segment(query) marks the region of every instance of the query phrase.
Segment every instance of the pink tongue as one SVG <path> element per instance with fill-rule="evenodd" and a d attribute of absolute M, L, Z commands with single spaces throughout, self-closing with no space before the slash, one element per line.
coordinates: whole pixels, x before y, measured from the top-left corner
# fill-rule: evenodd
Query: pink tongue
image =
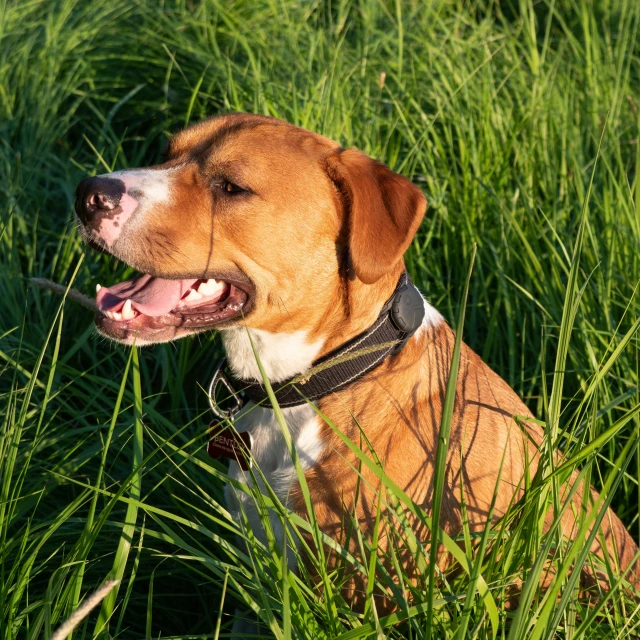
<path fill-rule="evenodd" d="M 134 309 L 147 316 L 161 316 L 176 308 L 181 298 L 198 279 L 182 280 L 175 280 L 163 279 L 147 275 L 142 275 L 132 280 L 122 282 L 107 288 L 103 286 L 95 297 L 98 308 L 102 311 L 119 311 L 127 298 L 131 298 Z"/>

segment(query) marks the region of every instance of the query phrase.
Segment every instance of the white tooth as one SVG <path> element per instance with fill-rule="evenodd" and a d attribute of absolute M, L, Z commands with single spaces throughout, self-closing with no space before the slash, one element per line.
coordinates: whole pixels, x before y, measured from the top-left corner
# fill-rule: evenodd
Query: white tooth
<path fill-rule="evenodd" d="M 113 319 L 113 312 L 109 311 L 105 311 L 105 314 L 108 318 Z"/>
<path fill-rule="evenodd" d="M 119 312 L 113 312 L 113 316 L 115 320 L 119 321 L 122 320 L 122 314 Z"/>
<path fill-rule="evenodd" d="M 96 293 L 97 293 L 101 290 L 102 286 L 100 284 L 96 284 Z"/>
<path fill-rule="evenodd" d="M 199 291 L 208 295 L 213 295 L 218 293 L 224 289 L 225 283 L 222 281 L 218 281 L 214 279 L 209 279 L 199 287 Z"/>
<path fill-rule="evenodd" d="M 192 289 L 189 293 L 184 299 L 186 301 L 190 301 L 197 300 L 203 297 L 202 294 L 197 291 Z"/>
<path fill-rule="evenodd" d="M 124 320 L 132 319 L 135 315 L 135 311 L 133 310 L 131 300 L 127 299 L 124 304 L 121 313 Z"/>

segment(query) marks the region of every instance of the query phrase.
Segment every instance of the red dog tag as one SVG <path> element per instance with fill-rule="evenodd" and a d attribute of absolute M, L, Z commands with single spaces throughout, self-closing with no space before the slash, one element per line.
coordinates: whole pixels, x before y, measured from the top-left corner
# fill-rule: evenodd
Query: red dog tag
<path fill-rule="evenodd" d="M 224 423 L 218 421 L 214 421 L 210 424 L 209 431 L 209 440 L 207 448 L 208 455 L 214 459 L 218 459 L 224 457 L 236 460 L 242 470 L 247 470 L 250 465 L 251 437 L 250 432 L 244 432 L 238 433 Z"/>

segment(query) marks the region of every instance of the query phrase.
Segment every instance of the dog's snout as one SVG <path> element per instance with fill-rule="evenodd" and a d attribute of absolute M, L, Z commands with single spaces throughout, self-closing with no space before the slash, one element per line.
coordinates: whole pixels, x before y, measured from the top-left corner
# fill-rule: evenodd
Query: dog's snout
<path fill-rule="evenodd" d="M 97 241 L 99 245 L 111 250 L 119 239 L 128 235 L 127 227 L 134 214 L 137 219 L 143 221 L 145 209 L 154 208 L 168 200 L 169 185 L 167 178 L 168 170 L 144 169 L 142 170 L 123 170 L 82 180 L 76 188 L 75 210 L 86 238 Z"/>
<path fill-rule="evenodd" d="M 125 186 L 122 180 L 100 177 L 93 177 L 82 180 L 76 189 L 75 208 L 77 215 L 83 223 L 87 224 L 108 214 L 118 207 L 125 192 Z"/>

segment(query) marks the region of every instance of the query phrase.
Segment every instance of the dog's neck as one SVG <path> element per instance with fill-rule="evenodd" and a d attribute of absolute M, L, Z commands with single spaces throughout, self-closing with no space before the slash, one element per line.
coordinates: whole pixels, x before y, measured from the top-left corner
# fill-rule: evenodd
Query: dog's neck
<path fill-rule="evenodd" d="M 325 337 L 311 341 L 307 332 L 302 330 L 294 332 L 272 332 L 253 328 L 249 329 L 244 326 L 237 326 L 221 332 L 229 364 L 234 375 L 239 379 L 260 381 L 262 378 L 256 357 L 257 355 L 268 379 L 273 383 L 284 381 L 309 369 L 314 361 L 324 352 L 327 341 Z M 440 324 L 443 320 L 439 312 L 425 300 L 425 316 L 421 327 L 412 338 L 413 340 L 426 329 Z"/>
<path fill-rule="evenodd" d="M 324 344 L 324 340 L 309 341 L 307 331 L 298 331 L 291 333 L 279 332 L 275 333 L 259 329 L 249 329 L 243 326 L 238 326 L 222 331 L 222 338 L 230 367 L 237 378 L 258 381 L 262 379 L 256 356 L 257 355 L 268 379 L 274 383 L 283 381 L 308 369 L 320 353 Z"/>

